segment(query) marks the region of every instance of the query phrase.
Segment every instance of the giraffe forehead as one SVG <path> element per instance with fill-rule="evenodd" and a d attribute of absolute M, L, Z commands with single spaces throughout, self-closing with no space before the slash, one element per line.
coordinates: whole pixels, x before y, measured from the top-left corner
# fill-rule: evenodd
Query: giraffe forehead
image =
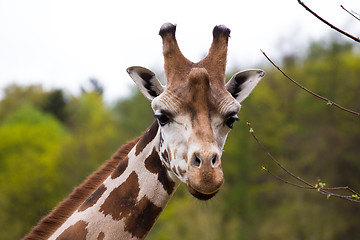
<path fill-rule="evenodd" d="M 167 88 L 158 98 L 154 99 L 152 106 L 154 110 L 166 110 L 174 114 L 180 114 L 184 115 L 189 114 L 196 115 L 202 113 L 208 115 L 212 113 L 226 116 L 229 112 L 233 112 L 237 113 L 240 109 L 240 104 L 231 96 L 229 92 L 216 86 L 212 86 L 201 82 L 194 84 L 180 86 L 176 88 Z"/>

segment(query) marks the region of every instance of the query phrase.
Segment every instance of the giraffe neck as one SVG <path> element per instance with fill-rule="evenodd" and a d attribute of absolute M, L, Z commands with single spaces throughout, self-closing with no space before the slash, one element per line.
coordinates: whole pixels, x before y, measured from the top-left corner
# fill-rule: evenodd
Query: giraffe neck
<path fill-rule="evenodd" d="M 180 182 L 175 177 L 163 164 L 160 158 L 159 149 L 160 140 L 157 121 L 153 124 L 116 168 L 87 200 L 51 235 L 49 239 L 143 239 L 148 233 L 176 189 Z"/>

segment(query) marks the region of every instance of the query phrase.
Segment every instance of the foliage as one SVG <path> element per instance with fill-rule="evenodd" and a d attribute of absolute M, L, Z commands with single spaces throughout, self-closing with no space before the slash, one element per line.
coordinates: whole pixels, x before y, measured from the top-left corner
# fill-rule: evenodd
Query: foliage
<path fill-rule="evenodd" d="M 1 215 L 0 216 L 0 224 L 1 228 L 0 235 L 0 239 L 16 239 L 29 230 L 30 224 L 34 222 L 40 217 L 47 212 L 57 203 L 59 196 L 56 190 L 60 180 L 58 173 L 58 161 L 57 156 L 59 153 L 62 141 L 66 134 L 62 125 L 53 117 L 43 113 L 37 109 L 31 106 L 24 106 L 7 117 L 0 126 L 0 187 L 1 191 L 0 202 Z"/>
<path fill-rule="evenodd" d="M 157 222 L 147 239 L 317 239 L 355 239 L 359 237 L 358 231 L 360 206 L 337 199 L 329 199 L 310 191 L 297 189 L 279 182 L 260 169 L 264 166 L 280 176 L 284 176 L 268 159 L 248 132 L 246 121 L 251 121 L 257 135 L 275 157 L 290 170 L 308 181 L 315 183 L 320 179 L 329 186 L 343 186 L 348 185 L 356 190 L 360 189 L 360 147 L 360 126 L 358 118 L 334 108 L 295 87 L 274 69 L 268 68 L 265 77 L 250 97 L 244 102 L 239 117 L 241 121 L 237 123 L 228 138 L 223 155 L 223 167 L 226 181 L 218 195 L 209 202 L 199 202 L 187 193 L 186 187 L 182 184 Z M 40 86 L 20 86 L 12 85 L 6 88 L 0 106 L 0 239 L 20 239 L 42 216 L 46 214 L 88 175 L 103 163 L 120 145 L 137 136 L 149 126 L 153 120 L 150 103 L 138 93 L 127 99 L 120 100 L 113 106 L 109 107 L 103 102 L 102 94 L 104 90 L 100 83 L 93 81 L 91 90 L 84 90 L 80 96 L 69 96 L 61 90 L 44 91 Z M 333 42 L 327 43 L 319 42 L 311 45 L 306 56 L 302 58 L 294 56 L 284 59 L 283 69 L 306 87 L 355 111 L 360 111 L 360 102 L 357 98 L 360 91 L 360 55 L 351 46 Z"/>
<path fill-rule="evenodd" d="M 81 94 L 80 97 L 71 99 L 67 108 L 69 114 L 69 118 L 67 127 L 71 133 L 62 146 L 63 150 L 60 154 L 63 179 L 63 185 L 66 189 L 67 193 L 71 191 L 73 187 L 79 184 L 107 159 L 109 159 L 122 142 L 120 141 L 121 131 L 117 127 L 110 109 L 105 104 L 101 96 L 95 92 Z M 66 197 L 66 193 L 63 197 Z"/>

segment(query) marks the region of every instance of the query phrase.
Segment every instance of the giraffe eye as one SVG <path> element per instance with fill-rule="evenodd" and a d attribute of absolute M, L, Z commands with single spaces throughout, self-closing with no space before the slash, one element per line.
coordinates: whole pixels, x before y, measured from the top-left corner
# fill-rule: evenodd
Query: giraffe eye
<path fill-rule="evenodd" d="M 154 117 L 156 118 L 161 126 L 164 126 L 170 122 L 171 120 L 167 115 L 167 114 L 159 112 L 160 113 L 155 113 Z"/>
<path fill-rule="evenodd" d="M 233 127 L 233 125 L 235 121 L 239 121 L 239 117 L 238 119 L 237 115 L 234 115 L 230 117 L 225 121 L 225 125 L 227 125 L 231 130 Z"/>

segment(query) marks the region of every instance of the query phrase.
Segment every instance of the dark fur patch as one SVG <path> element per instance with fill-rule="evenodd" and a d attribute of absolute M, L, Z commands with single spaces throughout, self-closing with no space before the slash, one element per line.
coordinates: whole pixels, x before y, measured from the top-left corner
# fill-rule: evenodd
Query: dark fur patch
<path fill-rule="evenodd" d="M 159 144 L 160 148 L 161 148 L 164 142 L 163 136 L 161 130 L 160 131 L 160 137 Z"/>
<path fill-rule="evenodd" d="M 150 96 L 155 97 L 159 96 L 158 95 L 158 93 L 150 88 L 152 88 L 152 84 L 151 86 L 147 84 L 144 86 L 147 88 L 147 92 L 148 92 Z"/>
<path fill-rule="evenodd" d="M 136 173 L 132 172 L 126 181 L 118 187 L 113 190 L 100 208 L 100 211 L 107 215 L 111 215 L 114 220 L 120 220 L 125 218 L 125 231 L 130 232 L 134 238 L 134 236 L 140 238 L 144 237 L 146 233 L 150 230 L 163 208 L 158 207 L 151 202 L 144 196 L 138 203 L 137 198 L 140 190 L 139 187 L 138 177 Z"/>
<path fill-rule="evenodd" d="M 233 88 L 230 93 L 231 93 L 231 94 L 235 99 L 238 96 L 242 89 L 242 84 L 244 84 L 248 78 L 248 76 L 240 75 L 241 76 L 236 76 L 234 80 L 236 80 L 233 83 Z"/>
<path fill-rule="evenodd" d="M 154 224 L 157 218 L 160 214 L 162 212 L 162 208 L 155 206 L 150 200 L 145 197 L 143 197 L 136 205 L 132 210 L 132 212 L 130 216 L 126 218 L 125 223 L 125 231 L 126 231 L 132 234 L 132 237 L 143 238 L 150 230 Z"/>
<path fill-rule="evenodd" d="M 187 104 L 185 107 L 187 112 L 190 113 L 191 122 L 193 123 L 195 119 L 195 118 L 198 114 L 198 110 L 191 104 Z"/>
<path fill-rule="evenodd" d="M 128 157 L 125 158 L 125 159 L 120 162 L 120 163 L 111 175 L 111 178 L 114 179 L 118 177 L 123 174 L 123 173 L 126 169 L 128 165 Z"/>
<path fill-rule="evenodd" d="M 154 89 L 153 82 L 151 81 L 154 77 L 154 74 L 151 74 L 147 72 L 142 72 L 139 74 L 145 84 L 144 85 L 148 92 L 151 96 L 155 97 L 159 95 Z"/>
<path fill-rule="evenodd" d="M 83 221 L 80 221 L 66 229 L 61 235 L 60 234 L 56 240 L 71 240 L 75 239 L 79 240 L 86 239 L 86 236 L 88 232 L 86 228 L 88 224 L 87 223 Z"/>
<path fill-rule="evenodd" d="M 100 232 L 97 238 L 97 240 L 103 240 L 105 236 L 104 232 Z"/>
<path fill-rule="evenodd" d="M 154 76 L 154 75 L 147 72 L 142 72 L 141 71 L 140 76 L 145 82 L 149 82 Z"/>
<path fill-rule="evenodd" d="M 127 180 L 118 187 L 113 190 L 100 208 L 100 212 L 102 212 L 106 215 L 111 215 L 114 220 L 120 220 L 125 217 L 129 216 L 133 211 L 133 209 L 137 202 L 137 198 L 140 190 L 139 187 L 138 177 L 136 173 L 132 172 L 129 176 Z"/>
<path fill-rule="evenodd" d="M 114 170 L 118 166 L 120 161 L 126 157 L 131 149 L 133 148 L 140 138 L 138 138 L 123 146 L 112 156 L 111 160 L 108 160 L 100 169 L 95 172 L 89 177 L 69 195 L 69 197 L 62 202 L 48 215 L 40 220 L 39 224 L 33 228 L 31 232 L 22 239 L 27 240 L 44 240 L 49 238 L 66 220 L 104 181 Z"/>
<path fill-rule="evenodd" d="M 136 156 L 139 155 L 139 154 L 155 137 L 157 133 L 158 129 L 159 126 L 157 121 L 154 121 L 152 125 L 150 127 L 141 138 L 137 144 L 136 147 L 136 153 L 135 151 Z"/>
<path fill-rule="evenodd" d="M 155 148 L 154 148 L 152 152 L 149 156 L 145 161 L 145 165 L 146 169 L 150 171 L 150 172 L 158 175 L 158 180 L 163 186 L 169 195 L 173 192 L 175 185 L 175 183 L 168 177 L 168 173 L 166 168 L 162 163 L 158 154 Z"/>
<path fill-rule="evenodd" d="M 245 83 L 248 78 L 248 76 L 240 75 L 239 75 L 235 77 L 236 83 L 241 86 L 244 82 Z"/>
<path fill-rule="evenodd" d="M 104 184 L 102 184 L 86 201 L 82 204 L 78 210 L 79 212 L 84 211 L 90 207 L 93 206 L 106 190 L 106 188 Z"/>
<path fill-rule="evenodd" d="M 179 176 L 179 172 L 178 174 L 177 169 L 175 166 L 172 168 L 172 172 L 176 175 Z"/>
<path fill-rule="evenodd" d="M 167 150 L 165 149 L 163 153 L 162 154 L 163 159 L 164 159 L 167 164 L 170 164 L 169 157 Z"/>

